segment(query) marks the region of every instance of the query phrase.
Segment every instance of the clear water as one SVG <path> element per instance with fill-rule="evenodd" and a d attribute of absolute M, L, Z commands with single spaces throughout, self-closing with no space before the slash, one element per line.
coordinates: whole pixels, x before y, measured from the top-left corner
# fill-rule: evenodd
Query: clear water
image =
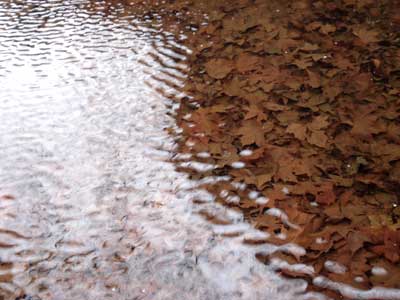
<path fill-rule="evenodd" d="M 190 52 L 182 43 L 183 38 L 164 31 L 160 18 L 153 18 L 151 22 L 140 20 L 128 10 L 109 1 L 39 0 L 3 0 L 0 4 L 0 299 L 96 300 L 111 299 L 125 300 L 142 299 L 323 299 L 322 295 L 306 292 L 306 281 L 283 279 L 274 272 L 274 263 L 267 267 L 256 260 L 255 253 L 268 254 L 277 250 L 301 254 L 304 250 L 295 245 L 278 246 L 262 243 L 243 243 L 243 240 L 257 241 L 267 238 L 244 221 L 241 213 L 216 204 L 212 195 L 199 187 L 205 183 L 216 183 L 227 178 L 206 177 L 198 181 L 190 180 L 187 174 L 176 172 L 176 166 L 193 168 L 199 173 L 214 166 L 196 162 L 190 157 L 177 153 L 174 138 L 167 129 L 176 128 L 173 114 L 179 104 L 166 95 L 173 95 L 175 100 L 184 96 L 179 89 L 186 77 L 188 67 L 185 62 Z M 315 284 L 339 291 L 350 298 L 375 299 L 400 299 L 398 291 L 378 289 L 362 292 L 317 277 Z M 220 222 L 209 222 L 200 215 L 215 217 Z M 297 265 L 296 270 L 311 272 L 310 267 Z M 276 216 L 282 216 L 282 212 L 274 211 Z"/>
<path fill-rule="evenodd" d="M 212 200 L 212 196 L 196 188 L 196 183 L 176 171 L 170 159 L 174 154 L 174 140 L 165 129 L 175 126 L 170 114 L 177 105 L 155 90 L 161 88 L 179 94 L 166 80 L 178 86 L 185 77 L 185 58 L 189 52 L 173 35 L 163 31 L 158 24 L 147 25 L 124 12 L 124 8 L 100 2 L 54 0 L 50 1 L 31 0 L 27 1 L 1 1 L 0 6 L 0 292 L 0 299 L 130 299 L 278 299 L 290 299 L 307 287 L 303 281 L 285 281 L 256 261 L 254 251 L 273 251 L 274 246 L 265 246 L 261 249 L 250 248 L 241 243 L 244 234 L 256 234 L 242 219 L 241 215 L 210 203 L 208 209 L 229 221 L 230 227 L 215 227 L 195 214 L 192 199 L 202 197 Z M 227 230 L 240 232 L 236 238 L 224 238 L 222 233 Z"/>

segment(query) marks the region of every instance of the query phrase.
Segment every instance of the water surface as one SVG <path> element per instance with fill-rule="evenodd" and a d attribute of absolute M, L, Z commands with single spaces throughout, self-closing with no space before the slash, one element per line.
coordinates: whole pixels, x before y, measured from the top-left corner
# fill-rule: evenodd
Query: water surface
<path fill-rule="evenodd" d="M 139 20 L 124 11 L 123 7 L 95 1 L 1 1 L 0 9 L 0 204 L 0 299 L 126 299 L 274 299 L 309 298 L 313 295 L 298 295 L 306 289 L 306 282 L 295 280 L 284 280 L 256 260 L 254 252 L 270 253 L 278 248 L 273 246 L 243 246 L 243 238 L 256 240 L 265 237 L 244 222 L 242 214 L 214 204 L 212 195 L 196 187 L 199 183 L 176 171 L 171 159 L 176 158 L 174 138 L 168 134 L 166 128 L 174 128 L 173 111 L 178 105 L 155 90 L 163 89 L 179 98 L 180 92 L 176 89 L 185 78 L 187 67 L 184 60 L 191 51 L 182 46 L 180 38 L 162 30 L 160 21 Z M 202 212 L 218 215 L 228 226 L 213 224 L 198 216 L 194 201 L 211 202 L 201 207 Z M 302 251 L 295 246 L 288 247 L 287 251 Z M 209 177 L 207 182 L 214 182 L 220 179 Z"/>

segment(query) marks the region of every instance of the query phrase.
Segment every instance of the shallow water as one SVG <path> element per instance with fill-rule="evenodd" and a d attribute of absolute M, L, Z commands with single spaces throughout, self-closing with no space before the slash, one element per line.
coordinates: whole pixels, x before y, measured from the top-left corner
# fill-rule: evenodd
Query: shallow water
<path fill-rule="evenodd" d="M 186 61 L 192 51 L 185 47 L 185 36 L 179 33 L 179 24 L 170 26 L 174 33 L 167 32 L 161 16 L 153 12 L 149 18 L 138 18 L 133 12 L 135 5 L 128 8 L 110 1 L 13 1 L 0 3 L 0 172 L 0 299 L 260 299 L 321 299 L 325 296 L 305 292 L 307 284 L 304 280 L 284 279 L 273 271 L 285 268 L 301 273 L 314 274 L 311 266 L 299 265 L 285 266 L 283 261 L 272 259 L 267 267 L 256 259 L 256 254 L 266 256 L 276 251 L 301 255 L 306 250 L 290 243 L 279 246 L 265 243 L 269 234 L 255 230 L 245 219 L 241 212 L 216 203 L 216 195 L 205 191 L 206 186 L 230 185 L 236 195 L 219 195 L 234 204 L 240 200 L 239 195 L 249 191 L 245 185 L 233 181 L 227 176 L 208 176 L 216 166 L 206 163 L 209 153 L 186 154 L 177 153 L 180 128 L 175 123 L 174 115 L 180 101 L 190 96 L 181 92 L 190 67 Z M 377 288 L 364 292 L 315 276 L 314 285 L 337 291 L 349 298 L 370 299 L 400 299 L 398 290 Z M 288 226 L 294 226 L 283 211 L 273 207 L 267 211 L 268 216 L 281 219 Z M 268 200 L 253 189 L 247 196 L 258 204 Z M 330 261 L 325 267 L 335 273 L 343 269 L 336 262 Z M 232 168 L 242 168 L 241 162 L 234 162 Z M 181 173 L 176 170 L 190 169 L 195 171 Z"/>
<path fill-rule="evenodd" d="M 306 282 L 284 280 L 256 260 L 254 253 L 275 251 L 275 246 L 243 246 L 242 239 L 258 239 L 261 234 L 244 222 L 242 214 L 212 203 L 213 196 L 195 187 L 200 184 L 177 172 L 171 158 L 176 157 L 174 139 L 164 130 L 175 126 L 171 116 L 176 104 L 156 91 L 160 87 L 179 96 L 179 92 L 165 82 L 173 82 L 177 87 L 185 77 L 185 59 L 189 51 L 173 35 L 163 31 L 154 20 L 151 25 L 127 16 L 123 7 L 114 7 L 102 2 L 72 1 L 37 1 L 3 1 L 0 5 L 0 142 L 2 156 L 0 163 L 0 299 L 162 299 L 275 299 L 308 298 L 312 295 L 295 295 L 305 290 Z M 200 209 L 223 219 L 229 226 L 213 225 L 198 216 L 193 200 L 210 201 Z M 301 250 L 294 246 L 287 251 Z M 207 178 L 212 183 L 219 178 Z M 234 238 L 223 237 L 234 233 Z"/>

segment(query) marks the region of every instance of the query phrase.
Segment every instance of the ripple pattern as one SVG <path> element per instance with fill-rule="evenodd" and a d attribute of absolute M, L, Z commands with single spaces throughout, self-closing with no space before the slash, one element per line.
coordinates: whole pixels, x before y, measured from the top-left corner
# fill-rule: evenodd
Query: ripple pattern
<path fill-rule="evenodd" d="M 175 142 L 165 129 L 174 127 L 173 113 L 183 95 L 180 89 L 187 73 L 186 58 L 190 50 L 183 47 L 175 36 L 162 30 L 160 24 L 138 20 L 126 13 L 122 5 L 112 5 L 108 2 L 75 0 L 28 1 L 7 0 L 0 2 L 0 167 L 0 299 L 202 299 L 277 299 L 304 298 L 305 281 L 285 281 L 256 261 L 254 253 L 261 251 L 275 251 L 273 246 L 252 247 L 242 244 L 243 239 L 258 236 L 244 221 L 241 215 L 212 203 L 212 195 L 195 187 L 198 183 L 175 171 L 175 165 L 168 161 L 174 156 Z M 217 214 L 228 226 L 216 226 L 193 214 L 196 202 L 205 202 L 199 212 L 205 215 Z M 233 232 L 235 238 L 224 239 Z"/>

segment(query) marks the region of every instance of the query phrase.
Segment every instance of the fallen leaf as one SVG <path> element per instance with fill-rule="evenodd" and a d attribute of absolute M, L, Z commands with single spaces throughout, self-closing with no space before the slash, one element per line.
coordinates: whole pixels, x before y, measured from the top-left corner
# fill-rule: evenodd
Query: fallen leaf
<path fill-rule="evenodd" d="M 226 77 L 233 69 L 234 68 L 234 64 L 230 61 L 226 59 L 218 58 L 220 59 L 212 59 L 208 62 L 207 62 L 205 66 L 206 70 L 209 75 L 210 76 L 216 79 L 222 79 Z"/>
<path fill-rule="evenodd" d="M 380 40 L 378 36 L 379 36 L 379 32 L 378 32 L 374 30 L 369 30 L 365 28 L 361 27 L 357 27 L 353 28 L 353 33 L 363 41 L 363 43 L 368 44 L 377 42 Z"/>
<path fill-rule="evenodd" d="M 312 131 L 310 136 L 307 137 L 307 141 L 311 144 L 315 145 L 322 148 L 326 148 L 328 144 L 328 138 L 325 133 L 324 131 Z"/>
<path fill-rule="evenodd" d="M 260 146 L 262 146 L 265 144 L 265 140 L 263 128 L 261 124 L 252 118 L 251 120 L 245 120 L 240 128 L 238 129 L 237 134 L 241 136 L 240 140 L 243 146 L 250 145 L 254 143 Z"/>
<path fill-rule="evenodd" d="M 286 130 L 288 133 L 292 133 L 295 137 L 301 141 L 305 140 L 306 136 L 307 127 L 305 125 L 298 123 L 293 123 L 289 125 Z"/>

